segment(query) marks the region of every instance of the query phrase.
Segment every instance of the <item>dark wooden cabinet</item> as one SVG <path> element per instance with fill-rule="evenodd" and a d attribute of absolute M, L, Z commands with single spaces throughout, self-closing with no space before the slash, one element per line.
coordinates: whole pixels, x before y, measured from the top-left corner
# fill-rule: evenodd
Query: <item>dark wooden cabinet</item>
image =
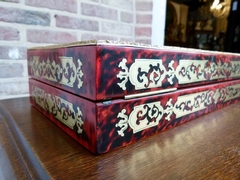
<path fill-rule="evenodd" d="M 231 8 L 230 13 L 228 19 L 228 24 L 225 41 L 225 51 L 230 52 L 235 52 L 240 53 L 240 23 L 239 19 L 240 15 L 240 0 L 232 0 Z"/>

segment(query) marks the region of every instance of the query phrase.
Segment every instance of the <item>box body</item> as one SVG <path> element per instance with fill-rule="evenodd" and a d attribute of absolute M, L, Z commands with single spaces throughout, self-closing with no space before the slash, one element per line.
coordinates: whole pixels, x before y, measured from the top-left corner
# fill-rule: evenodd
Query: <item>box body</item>
<path fill-rule="evenodd" d="M 94 101 L 100 101 L 110 99 L 116 99 L 131 95 L 143 93 L 157 93 L 163 90 L 184 88 L 236 79 L 240 77 L 240 56 L 236 54 L 224 53 L 192 49 L 180 48 L 157 47 L 105 41 L 90 41 L 60 46 L 55 46 L 44 48 L 34 48 L 28 50 L 28 65 L 29 75 L 33 78 L 56 87 Z"/>
<path fill-rule="evenodd" d="M 134 142 L 141 139 L 162 131 L 166 129 L 171 128 L 217 109 L 239 101 L 240 97 L 240 80 L 235 80 L 184 89 L 173 92 L 144 97 L 125 100 L 126 99 L 120 99 L 98 102 L 91 101 L 41 82 L 30 78 L 29 83 L 31 98 L 31 103 L 41 112 L 77 141 L 93 153 L 98 154 L 104 153 L 114 149 Z"/>
<path fill-rule="evenodd" d="M 28 49 L 28 58 L 29 86 L 32 105 L 87 149 L 96 154 L 101 154 L 136 141 L 193 119 L 197 117 L 240 100 L 240 95 L 240 56 L 236 54 L 224 53 L 182 48 L 157 47 L 127 43 L 103 41 L 88 41 L 59 46 L 54 46 Z"/>

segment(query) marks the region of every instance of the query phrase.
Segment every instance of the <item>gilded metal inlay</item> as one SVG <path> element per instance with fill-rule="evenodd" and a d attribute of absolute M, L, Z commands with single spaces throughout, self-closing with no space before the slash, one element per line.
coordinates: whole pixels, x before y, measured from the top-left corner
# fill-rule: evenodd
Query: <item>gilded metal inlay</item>
<path fill-rule="evenodd" d="M 80 89 L 83 85 L 83 77 L 84 75 L 82 69 L 82 63 L 80 59 L 77 60 L 77 65 L 74 64 L 73 59 L 72 57 L 62 56 L 59 57 L 61 63 L 57 64 L 55 61 L 51 61 L 48 59 L 40 61 L 40 57 L 38 56 L 34 56 L 29 59 L 30 70 L 31 72 L 34 76 L 43 78 L 53 82 L 57 82 L 61 84 L 63 84 L 70 87 L 73 87 L 74 83 L 77 82 L 77 88 Z"/>
<path fill-rule="evenodd" d="M 120 111 L 117 116 L 118 122 L 116 125 L 117 131 L 120 136 L 124 136 L 124 130 L 125 132 L 129 126 L 133 130 L 133 134 L 158 125 L 160 121 L 166 120 L 168 121 L 172 120 L 171 116 L 174 115 L 175 118 L 179 118 L 201 110 L 206 109 L 209 105 L 213 105 L 219 103 L 223 103 L 236 98 L 240 97 L 240 83 L 235 85 L 229 86 L 221 88 L 217 88 L 216 90 L 208 90 L 201 92 L 180 96 L 179 96 L 174 104 L 172 102 L 172 98 L 170 98 L 166 104 L 162 104 L 161 101 L 158 101 L 135 106 L 131 112 L 127 114 L 127 110 L 125 108 Z"/>
<path fill-rule="evenodd" d="M 45 90 L 35 86 L 33 86 L 31 92 L 32 90 L 32 94 L 33 98 L 37 105 L 38 105 L 42 108 L 47 112 L 51 113 L 54 117 L 60 121 L 71 129 L 75 128 L 76 126 L 77 132 L 78 134 L 82 134 L 83 130 L 83 127 L 84 123 L 82 119 L 83 114 L 79 107 L 76 107 L 76 111 L 72 103 L 58 96 L 53 95 L 49 93 L 46 93 Z"/>

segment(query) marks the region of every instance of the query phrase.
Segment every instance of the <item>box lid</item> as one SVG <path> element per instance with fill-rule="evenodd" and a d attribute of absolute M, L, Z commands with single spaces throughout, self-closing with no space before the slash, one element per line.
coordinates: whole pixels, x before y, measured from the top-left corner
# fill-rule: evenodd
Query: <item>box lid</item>
<path fill-rule="evenodd" d="M 28 49 L 28 68 L 29 76 L 53 86 L 70 92 L 94 101 L 98 101 L 121 98 L 129 98 L 138 96 L 175 90 L 177 88 L 187 87 L 235 79 L 240 77 L 240 55 L 238 54 L 176 47 L 156 46 L 127 42 L 100 40 L 93 40 L 91 41 L 84 41 L 67 44 L 32 48 Z"/>

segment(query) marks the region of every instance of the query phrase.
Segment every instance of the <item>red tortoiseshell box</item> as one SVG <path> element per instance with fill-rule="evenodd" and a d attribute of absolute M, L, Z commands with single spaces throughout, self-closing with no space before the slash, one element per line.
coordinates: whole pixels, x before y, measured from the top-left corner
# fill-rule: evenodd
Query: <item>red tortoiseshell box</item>
<path fill-rule="evenodd" d="M 155 47 L 136 44 L 101 41 L 88 41 L 59 46 L 36 48 L 28 49 L 28 68 L 30 77 L 29 84 L 32 104 L 40 111 L 81 144 L 93 153 L 100 154 L 116 148 L 120 147 L 195 118 L 206 113 L 238 101 L 240 97 L 240 79 L 240 55 L 181 48 Z"/>

